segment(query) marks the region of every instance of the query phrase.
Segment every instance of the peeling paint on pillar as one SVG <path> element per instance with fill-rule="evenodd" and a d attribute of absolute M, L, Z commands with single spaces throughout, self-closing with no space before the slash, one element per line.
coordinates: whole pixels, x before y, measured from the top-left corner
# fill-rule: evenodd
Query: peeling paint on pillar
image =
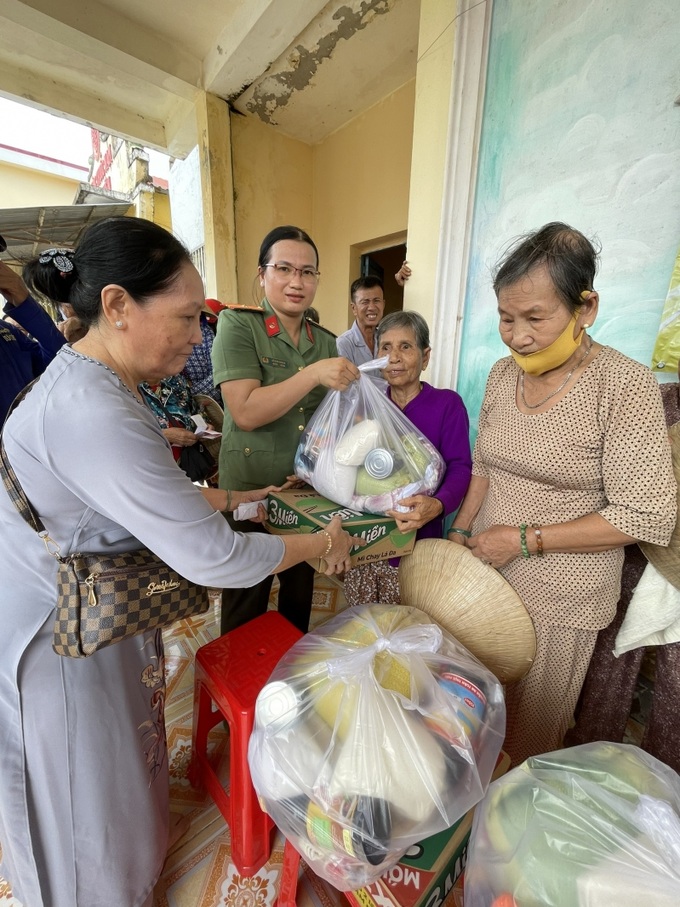
<path fill-rule="evenodd" d="M 357 9 L 353 10 L 348 6 L 342 6 L 333 14 L 332 19 L 338 21 L 337 26 L 322 37 L 312 49 L 299 44 L 289 53 L 287 59 L 290 69 L 284 72 L 271 73 L 265 77 L 253 91 L 253 96 L 246 104 L 248 111 L 259 117 L 265 123 L 276 126 L 275 114 L 278 108 L 286 106 L 295 92 L 303 91 L 310 83 L 322 62 L 331 57 L 340 40 L 350 40 L 354 34 L 362 30 L 378 16 L 388 13 L 397 0 L 363 0 Z"/>

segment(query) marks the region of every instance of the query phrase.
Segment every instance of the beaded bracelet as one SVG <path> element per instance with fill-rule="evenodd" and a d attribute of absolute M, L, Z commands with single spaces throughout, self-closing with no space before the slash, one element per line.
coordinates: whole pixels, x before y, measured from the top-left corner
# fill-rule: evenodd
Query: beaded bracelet
<path fill-rule="evenodd" d="M 528 549 L 526 537 L 527 524 L 523 522 L 520 526 L 520 537 L 521 553 L 524 558 L 530 558 L 530 553 Z"/>
<path fill-rule="evenodd" d="M 319 564 L 317 572 L 321 573 L 324 572 L 324 559 L 330 552 L 333 545 L 333 541 L 328 530 L 322 529 L 317 531 L 322 534 L 326 537 L 327 541 L 327 545 L 326 549 L 323 554 L 319 558 Z"/>
<path fill-rule="evenodd" d="M 325 558 L 330 552 L 333 546 L 333 542 L 332 538 L 330 534 L 327 530 L 324 529 L 319 531 L 325 536 L 327 540 L 327 546 L 325 551 L 321 556 L 321 558 Z"/>
<path fill-rule="evenodd" d="M 544 557 L 544 552 L 542 536 L 542 530 L 537 524 L 533 523 L 531 525 L 534 530 L 537 546 L 537 557 Z"/>
<path fill-rule="evenodd" d="M 448 534 L 454 533 L 463 535 L 464 537 L 469 538 L 473 535 L 470 530 L 460 528 L 452 527 L 448 532 Z"/>

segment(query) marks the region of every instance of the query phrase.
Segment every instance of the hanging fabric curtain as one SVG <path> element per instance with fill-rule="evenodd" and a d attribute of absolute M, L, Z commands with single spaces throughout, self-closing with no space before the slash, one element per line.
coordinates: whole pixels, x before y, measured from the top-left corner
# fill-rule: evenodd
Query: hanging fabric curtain
<path fill-rule="evenodd" d="M 670 284 L 661 318 L 661 322 L 652 357 L 652 369 L 657 372 L 677 373 L 680 356 L 680 249 L 672 272 Z"/>

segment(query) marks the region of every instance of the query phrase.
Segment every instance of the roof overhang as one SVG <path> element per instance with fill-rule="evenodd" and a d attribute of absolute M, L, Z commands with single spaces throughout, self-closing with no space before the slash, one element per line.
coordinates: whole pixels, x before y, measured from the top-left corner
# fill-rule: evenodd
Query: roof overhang
<path fill-rule="evenodd" d="M 420 23 L 420 0 L 191 0 L 151 0 L 142 4 L 127 0 L 0 0 L 0 95 L 52 112 L 179 157 L 185 157 L 197 142 L 196 108 L 204 91 L 221 98 L 245 115 L 255 116 L 290 137 L 314 145 L 415 77 Z M 442 29 L 450 28 L 457 6 L 450 0 L 434 1 Z M 434 32 L 425 52 L 437 52 Z"/>
<path fill-rule="evenodd" d="M 101 219 L 116 215 L 126 215 L 130 210 L 130 202 L 123 203 L 0 209 L 0 233 L 7 245 L 7 251 L 2 254 L 2 258 L 6 263 L 22 265 L 47 247 L 72 248 L 76 246 L 84 230 L 91 224 Z"/>

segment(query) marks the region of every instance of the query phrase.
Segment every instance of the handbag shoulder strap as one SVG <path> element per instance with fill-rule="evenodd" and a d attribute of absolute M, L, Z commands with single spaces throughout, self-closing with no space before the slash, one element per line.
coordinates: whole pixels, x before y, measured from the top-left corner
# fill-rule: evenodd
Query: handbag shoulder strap
<path fill-rule="evenodd" d="M 3 438 L 0 434 L 0 474 L 5 488 L 12 502 L 23 519 L 39 534 L 46 534 L 46 530 L 42 522 L 33 509 L 7 457 Z M 16 396 L 9 409 L 5 420 L 24 398 L 38 379 L 35 379 Z M 2 433 L 4 435 L 4 424 Z"/>
<path fill-rule="evenodd" d="M 4 440 L 0 440 L 0 473 L 5 488 L 12 502 L 21 516 L 36 532 L 40 534 L 46 531 L 42 522 L 31 506 L 19 481 L 11 465 L 8 460 L 4 444 Z"/>

